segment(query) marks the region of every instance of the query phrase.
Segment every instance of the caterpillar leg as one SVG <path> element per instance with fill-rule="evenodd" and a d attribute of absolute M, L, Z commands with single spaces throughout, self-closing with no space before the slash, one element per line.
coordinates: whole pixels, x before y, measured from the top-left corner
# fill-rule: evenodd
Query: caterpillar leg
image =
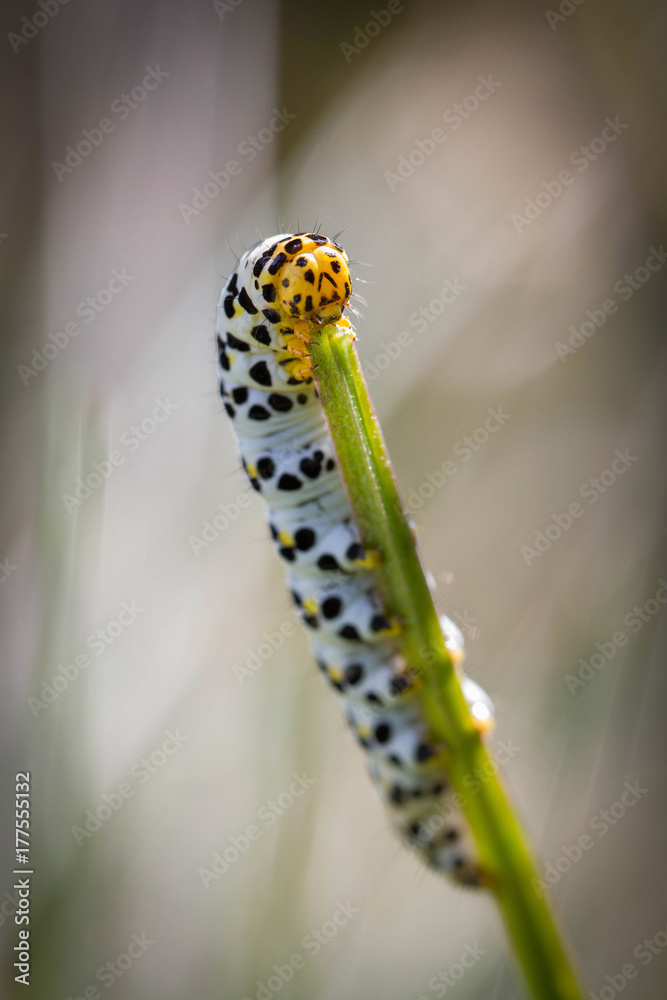
<path fill-rule="evenodd" d="M 316 369 L 308 355 L 306 359 L 297 361 L 291 368 L 291 376 L 300 381 L 312 377 Z"/>
<path fill-rule="evenodd" d="M 313 340 L 311 335 L 313 327 L 312 323 L 305 320 L 299 320 L 295 322 L 293 327 L 294 331 L 294 335 L 304 343 L 309 343 Z"/>
<path fill-rule="evenodd" d="M 483 738 L 487 740 L 495 727 L 495 717 L 493 703 L 481 686 L 464 674 L 461 679 L 462 690 L 469 707 L 473 720 L 473 724 Z"/>

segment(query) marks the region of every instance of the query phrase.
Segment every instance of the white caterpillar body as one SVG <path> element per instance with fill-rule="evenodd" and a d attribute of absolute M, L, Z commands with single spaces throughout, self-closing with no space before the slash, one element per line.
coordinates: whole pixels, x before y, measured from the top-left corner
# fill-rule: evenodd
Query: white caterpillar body
<path fill-rule="evenodd" d="M 398 651 L 395 626 L 387 619 L 338 468 L 332 442 L 310 372 L 308 352 L 309 329 L 333 321 L 350 330 L 342 314 L 351 294 L 347 257 L 338 245 L 317 234 L 280 234 L 258 244 L 244 254 L 222 291 L 218 308 L 217 341 L 221 397 L 236 431 L 243 464 L 251 483 L 267 502 L 271 534 L 286 565 L 287 583 L 301 618 L 311 633 L 313 651 L 320 668 L 343 699 L 348 723 L 368 756 L 370 774 L 384 800 L 396 830 L 429 864 L 450 874 L 459 884 L 478 885 L 482 876 L 462 813 L 453 807 L 443 748 L 434 746 L 420 708 L 419 679 Z M 461 674 L 464 694 L 475 715 L 490 728 L 493 714 L 491 702 L 478 685 Z M 457 626 L 444 617 L 441 624 L 454 662 L 459 666 L 463 656 L 463 639 Z"/>

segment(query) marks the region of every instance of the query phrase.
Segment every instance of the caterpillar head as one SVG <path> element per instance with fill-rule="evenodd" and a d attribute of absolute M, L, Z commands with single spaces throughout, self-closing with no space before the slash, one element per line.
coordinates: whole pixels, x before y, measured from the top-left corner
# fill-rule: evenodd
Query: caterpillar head
<path fill-rule="evenodd" d="M 307 320 L 318 325 L 338 320 L 349 300 L 351 292 L 351 281 L 347 256 L 336 245 L 320 236 L 297 236 L 289 239 L 281 248 L 288 258 L 277 275 L 278 283 L 277 292 L 283 309 L 291 318 Z"/>

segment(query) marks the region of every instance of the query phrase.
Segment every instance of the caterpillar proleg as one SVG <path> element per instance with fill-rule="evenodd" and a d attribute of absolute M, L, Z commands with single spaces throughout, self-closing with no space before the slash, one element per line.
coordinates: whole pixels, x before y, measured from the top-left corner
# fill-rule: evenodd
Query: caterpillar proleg
<path fill-rule="evenodd" d="M 286 568 L 287 583 L 299 615 L 311 634 L 313 652 L 319 667 L 343 699 L 346 719 L 368 757 L 368 769 L 398 833 L 430 866 L 448 873 L 458 884 L 479 885 L 483 877 L 462 811 L 454 807 L 447 769 L 447 748 L 434 742 L 421 708 L 419 671 L 402 657 L 395 638 L 400 625 L 385 615 L 373 575 L 376 554 L 364 547 L 337 465 L 335 453 L 313 379 L 309 343 L 322 325 L 334 324 L 349 337 L 355 336 L 344 313 L 352 291 L 347 255 L 338 244 L 318 234 L 280 234 L 260 242 L 243 254 L 221 293 L 217 315 L 217 344 L 220 391 L 226 411 L 234 423 L 243 465 L 251 484 L 267 503 L 270 532 Z M 481 731 L 491 732 L 494 706 L 480 687 L 462 673 L 463 637 L 457 626 L 444 616 L 441 625 L 450 654 L 460 674 L 463 694 Z"/>

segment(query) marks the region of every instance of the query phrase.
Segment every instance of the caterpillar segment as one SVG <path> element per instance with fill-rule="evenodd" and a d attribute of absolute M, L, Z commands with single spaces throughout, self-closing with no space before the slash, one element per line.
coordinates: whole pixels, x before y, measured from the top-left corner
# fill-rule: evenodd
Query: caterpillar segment
<path fill-rule="evenodd" d="M 369 773 L 387 807 L 390 822 L 400 837 L 429 865 L 448 874 L 458 884 L 476 886 L 485 880 L 462 812 L 455 807 L 448 778 L 448 749 L 434 743 L 421 710 L 419 674 L 401 655 L 397 641 L 400 625 L 385 614 L 373 574 L 379 555 L 365 548 L 349 503 L 316 389 L 308 346 L 320 326 L 334 323 L 351 337 L 355 334 L 344 312 L 349 303 L 352 285 L 347 256 L 340 246 L 320 234 L 282 234 L 262 241 L 243 254 L 221 293 L 217 314 L 218 385 L 225 409 L 234 424 L 243 465 L 252 486 L 266 501 L 270 533 L 280 558 L 285 562 L 287 584 L 299 616 L 310 633 L 313 652 L 322 673 L 343 699 L 346 719 L 355 737 L 367 754 Z M 480 687 L 462 673 L 463 637 L 456 625 L 444 616 L 440 623 L 475 723 L 485 737 L 493 728 L 493 704 Z"/>

